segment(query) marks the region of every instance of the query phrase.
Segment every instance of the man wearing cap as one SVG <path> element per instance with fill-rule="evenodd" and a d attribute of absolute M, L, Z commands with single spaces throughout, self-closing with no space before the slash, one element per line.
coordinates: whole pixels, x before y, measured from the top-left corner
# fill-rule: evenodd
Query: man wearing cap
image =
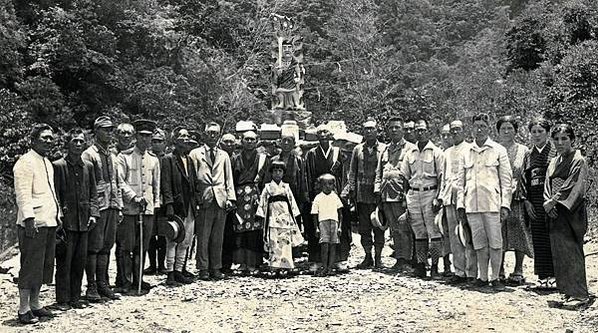
<path fill-rule="evenodd" d="M 243 133 L 242 142 L 243 148 L 241 152 L 233 156 L 231 163 L 237 200 L 236 215 L 239 221 L 234 225 L 235 237 L 235 248 L 233 254 L 233 261 L 241 265 L 240 270 L 253 275 L 257 274 L 257 270 L 263 261 L 263 220 L 256 217 L 256 212 L 259 205 L 260 194 L 264 184 L 265 173 L 269 166 L 267 156 L 256 149 L 257 141 L 257 134 L 251 130 Z"/>
<path fill-rule="evenodd" d="M 410 120 L 404 123 L 404 139 L 409 142 L 412 143 L 416 143 L 417 139 L 415 135 L 415 122 L 411 120 Z"/>
<path fill-rule="evenodd" d="M 20 255 L 20 266 L 18 282 L 19 296 L 18 321 L 23 324 L 33 324 L 38 322 L 40 317 L 50 317 L 54 315 L 40 304 L 40 292 L 42 284 L 51 284 L 54 267 L 56 230 L 61 221 L 61 211 L 56 196 L 54 181 L 54 169 L 47 157 L 54 144 L 54 131 L 48 124 L 36 124 L 31 131 L 30 137 L 31 143 L 31 150 L 19 158 L 13 167 L 16 202 L 18 208 L 17 219 L 18 242 Z"/>
<path fill-rule="evenodd" d="M 230 157 L 234 154 L 236 147 L 236 139 L 234 135 L 229 133 L 225 133 L 220 140 L 220 142 L 219 147 L 226 152 L 229 156 Z"/>
<path fill-rule="evenodd" d="M 451 250 L 448 229 L 449 231 L 448 223 L 445 212 L 443 210 L 442 215 L 442 224 L 443 236 L 442 234 L 443 246 L 444 276 L 448 277 L 453 275 L 451 271 L 451 264 L 450 258 Z M 442 126 L 440 131 L 441 143 L 441 149 L 445 151 L 445 164 L 446 162 L 446 150 L 453 145 L 453 140 L 452 136 L 450 132 L 450 124 L 446 124 Z M 442 183 L 444 187 L 444 179 Z"/>
<path fill-rule="evenodd" d="M 165 267 L 166 251 L 166 238 L 162 235 L 158 235 L 158 232 L 156 220 L 155 221 L 149 243 L 148 249 L 149 267 L 143 271 L 145 275 L 164 274 L 166 271 Z M 152 136 L 151 145 L 151 152 L 157 157 L 161 164 L 165 155 L 166 145 L 166 136 L 164 131 L 157 127 Z M 160 208 L 155 210 L 155 219 L 165 218 L 162 194 L 161 192 L 160 199 Z"/>
<path fill-rule="evenodd" d="M 91 301 L 99 301 L 101 296 L 111 299 L 120 298 L 109 288 L 108 272 L 111 250 L 115 243 L 117 227 L 123 204 L 121 192 L 118 183 L 116 168 L 116 157 L 110 148 L 114 127 L 112 120 L 107 116 L 99 116 L 94 123 L 94 144 L 85 150 L 81 156 L 82 160 L 92 164 L 96 183 L 98 206 L 100 216 L 96 220 L 96 226 L 89 231 L 88 240 L 87 264 L 85 269 L 88 283 L 86 294 L 87 299 Z"/>
<path fill-rule="evenodd" d="M 492 287 L 498 291 L 504 290 L 504 286 L 499 279 L 499 273 L 502 260 L 502 221 L 508 217 L 512 195 L 511 188 L 512 172 L 506 148 L 489 138 L 490 126 L 488 114 L 481 113 L 473 116 L 473 128 L 475 140 L 468 149 L 464 149 L 460 164 L 457 185 L 457 210 L 460 223 L 468 223 L 471 230 L 473 246 L 476 252 L 478 268 L 478 279 L 475 285 L 480 287 L 487 286 L 489 280 Z M 493 272 L 488 276 L 489 263 Z"/>
<path fill-rule="evenodd" d="M 175 285 L 179 283 L 187 284 L 192 282 L 191 279 L 183 275 L 186 254 L 188 249 L 191 244 L 195 228 L 196 204 L 196 172 L 192 162 L 188 155 L 189 151 L 189 141 L 190 137 L 187 129 L 180 127 L 171 132 L 175 147 L 172 153 L 167 154 L 162 160 L 161 177 L 161 187 L 163 198 L 163 204 L 165 208 L 165 214 L 170 220 L 175 214 L 184 220 L 184 228 L 185 238 L 178 244 L 173 240 L 168 240 L 166 247 L 166 269 L 168 276 L 166 282 L 169 285 Z"/>
<path fill-rule="evenodd" d="M 453 257 L 453 263 L 455 270 L 455 275 L 451 278 L 450 282 L 456 284 L 466 282 L 468 277 L 475 278 L 477 275 L 477 267 L 475 261 L 475 253 L 470 245 L 468 251 L 470 256 L 466 256 L 466 247 L 462 245 L 456 232 L 457 231 L 458 221 L 456 208 L 457 198 L 457 185 L 459 170 L 459 164 L 464 152 L 470 148 L 470 144 L 464 141 L 464 137 L 463 122 L 456 120 L 450 123 L 450 130 L 454 145 L 444 151 L 445 163 L 442 184 L 441 195 L 440 195 L 444 208 L 448 226 L 448 231 L 447 235 Z M 469 264 L 473 261 L 473 265 Z"/>
<path fill-rule="evenodd" d="M 221 126 L 213 121 L 205 126 L 205 144 L 191 151 L 189 157 L 194 164 L 196 170 L 199 211 L 197 213 L 195 232 L 198 238 L 197 247 L 197 267 L 200 271 L 200 279 L 209 280 L 210 276 L 215 279 L 220 279 L 224 277 L 221 271 L 222 265 L 222 251 L 226 212 L 234 208 L 234 204 L 236 200 L 230 159 L 227 153 L 217 147 L 221 132 Z"/>
<path fill-rule="evenodd" d="M 368 119 L 363 125 L 363 130 L 365 142 L 358 145 L 353 149 L 348 178 L 348 183 L 342 191 L 341 196 L 345 200 L 350 197 L 356 201 L 359 224 L 359 233 L 361 237 L 361 244 L 365 252 L 365 259 L 356 267 L 362 269 L 368 268 L 373 265 L 377 268 L 382 268 L 381 255 L 384 244 L 384 231 L 372 227 L 370 216 L 377 206 L 377 199 L 374 193 L 374 184 L 378 160 L 387 146 L 377 140 L 377 125 L 376 121 L 372 119 Z M 374 247 L 375 255 L 372 259 L 372 245 Z"/>
<path fill-rule="evenodd" d="M 415 122 L 415 131 L 417 139 L 416 147 L 411 149 L 407 154 L 401 165 L 401 172 L 408 181 L 409 187 L 406 198 L 408 211 L 411 219 L 411 226 L 415 235 L 414 249 L 417 257 L 416 275 L 421 278 L 426 278 L 426 265 L 429 254 L 432 260 L 431 278 L 439 278 L 438 269 L 439 259 L 442 255 L 442 236 L 439 228 L 435 223 L 435 217 L 441 206 L 439 199 L 441 181 L 444 164 L 443 151 L 429 140 L 428 123 L 422 119 Z"/>
<path fill-rule="evenodd" d="M 332 134 L 325 124 L 322 124 L 317 127 L 318 145 L 307 152 L 305 156 L 305 167 L 307 182 L 307 186 L 310 202 L 313 202 L 316 196 L 321 190 L 320 182 L 318 180 L 321 175 L 328 173 L 334 175 L 337 182 L 336 191 L 339 192 L 342 190 L 341 185 L 343 167 L 340 154 L 340 149 L 331 145 Z M 308 242 L 308 252 L 309 254 L 308 261 L 314 264 L 310 269 L 315 271 L 317 262 L 320 262 L 320 251 L 319 240 L 316 236 L 316 225 L 317 221 L 311 221 L 311 217 L 309 222 L 304 220 L 304 229 L 305 237 Z M 311 207 L 309 207 L 308 211 L 311 211 Z"/>
<path fill-rule="evenodd" d="M 53 162 L 54 170 L 54 181 L 58 201 L 64 214 L 62 228 L 63 241 L 58 243 L 56 247 L 56 302 L 64 311 L 70 307 L 77 308 L 85 307 L 80 301 L 82 279 L 86 264 L 88 249 L 88 232 L 96 227 L 96 220 L 100 218 L 94 168 L 91 162 L 82 160 L 81 155 L 85 147 L 85 135 L 82 129 L 74 128 L 67 133 L 66 137 L 67 153 L 66 157 Z M 93 292 L 97 293 L 97 287 L 93 278 L 88 278 L 88 295 L 93 296 Z M 98 261 L 92 262 L 90 270 L 95 273 Z M 89 301 L 95 300 L 90 296 Z"/>
<path fill-rule="evenodd" d="M 123 211 L 124 217 L 117 230 L 117 240 L 121 245 L 119 254 L 122 274 L 117 282 L 124 293 L 130 292 L 132 288 L 137 288 L 137 284 L 141 281 L 143 290 L 149 290 L 150 285 L 143 281 L 143 277 L 139 273 L 139 267 L 143 264 L 154 222 L 154 210 L 160 207 L 160 166 L 158 158 L 150 151 L 152 136 L 156 127 L 155 122 L 148 120 L 139 120 L 134 122 L 136 133 L 136 143 L 134 149 L 123 151 L 118 155 L 118 171 L 119 183 L 121 187 L 124 205 Z M 143 230 L 142 249 L 140 249 L 140 219 Z"/>
<path fill-rule="evenodd" d="M 404 159 L 407 152 L 415 148 L 415 145 L 405 140 L 403 136 L 403 123 L 401 118 L 397 117 L 392 117 L 388 122 L 387 129 L 388 135 L 391 141 L 387 146 L 378 162 L 375 182 L 374 185 L 374 193 L 380 202 L 384 213 L 389 222 L 390 227 L 395 249 L 395 259 L 397 260 L 393 268 L 402 272 L 406 272 L 410 271 L 409 262 L 412 258 L 413 246 L 413 234 L 411 227 L 406 219 L 399 221 L 399 217 L 405 212 L 405 199 L 404 192 L 405 188 L 404 179 L 401 175 L 400 170 L 401 164 Z"/>

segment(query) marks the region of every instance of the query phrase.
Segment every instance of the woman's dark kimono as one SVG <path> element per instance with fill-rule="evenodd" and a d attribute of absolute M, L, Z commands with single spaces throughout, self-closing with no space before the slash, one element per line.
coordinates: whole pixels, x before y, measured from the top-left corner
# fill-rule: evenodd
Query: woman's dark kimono
<path fill-rule="evenodd" d="M 556 156 L 556 151 L 552 143 L 548 142 L 540 153 L 537 148 L 533 147 L 529 150 L 524 158 L 522 181 L 522 188 L 524 195 L 532 204 L 536 215 L 536 220 L 528 216 L 529 226 L 531 231 L 534 259 L 534 272 L 541 279 L 545 279 L 554 276 L 554 271 L 550 240 L 546 215 L 543 208 L 544 198 L 544 184 L 546 176 L 546 170 L 551 159 Z"/>
<path fill-rule="evenodd" d="M 234 223 L 235 241 L 233 256 L 233 261 L 238 264 L 244 264 L 248 266 L 257 268 L 263 263 L 263 221 L 256 218 L 255 214 L 259 203 L 260 194 L 263 187 L 264 172 L 267 168 L 268 159 L 266 155 L 260 154 L 255 151 L 247 156 L 242 153 L 239 153 L 233 156 L 232 161 L 233 178 L 237 197 L 236 223 Z"/>
<path fill-rule="evenodd" d="M 564 155 L 560 155 L 550 161 L 546 177 L 544 197 L 546 201 L 551 199 L 556 201 L 557 218 L 549 218 L 549 228 L 555 275 L 558 289 L 567 296 L 582 300 L 588 298 L 583 241 L 587 226 L 587 219 L 585 197 L 588 168 L 586 162 L 580 151 L 573 151 Z"/>

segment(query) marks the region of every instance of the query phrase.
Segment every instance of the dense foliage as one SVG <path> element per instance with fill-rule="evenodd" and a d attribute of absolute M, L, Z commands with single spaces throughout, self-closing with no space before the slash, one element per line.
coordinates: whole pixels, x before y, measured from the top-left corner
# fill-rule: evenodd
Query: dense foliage
<path fill-rule="evenodd" d="M 516 114 L 524 121 L 535 115 L 544 114 L 555 120 L 573 122 L 582 134 L 580 143 L 594 164 L 596 150 L 594 125 L 597 118 L 598 75 L 597 58 L 598 4 L 591 0 L 547 1 L 529 2 L 521 0 L 456 0 L 434 1 L 408 0 L 127 0 L 36 0 L 28 1 L 0 0 L 0 129 L 0 173 L 8 178 L 16 156 L 25 149 L 27 129 L 32 122 L 45 121 L 63 130 L 76 125 L 88 127 L 99 114 L 109 114 L 120 120 L 148 117 L 158 120 L 167 129 L 182 122 L 195 127 L 210 119 L 220 120 L 229 130 L 236 120 L 247 119 L 260 120 L 270 104 L 270 55 L 271 27 L 268 17 L 273 12 L 288 15 L 295 19 L 303 37 L 306 63 L 306 104 L 316 122 L 325 119 L 345 119 L 353 130 L 368 115 L 383 120 L 396 112 L 406 118 L 426 116 L 436 127 L 454 117 L 465 118 L 480 110 L 496 115 Z"/>

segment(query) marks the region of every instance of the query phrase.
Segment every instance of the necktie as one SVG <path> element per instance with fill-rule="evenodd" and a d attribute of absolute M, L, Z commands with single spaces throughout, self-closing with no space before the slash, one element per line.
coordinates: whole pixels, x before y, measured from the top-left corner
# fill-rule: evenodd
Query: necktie
<path fill-rule="evenodd" d="M 213 148 L 211 149 L 210 150 L 210 158 L 213 165 L 215 162 L 215 152 Z"/>

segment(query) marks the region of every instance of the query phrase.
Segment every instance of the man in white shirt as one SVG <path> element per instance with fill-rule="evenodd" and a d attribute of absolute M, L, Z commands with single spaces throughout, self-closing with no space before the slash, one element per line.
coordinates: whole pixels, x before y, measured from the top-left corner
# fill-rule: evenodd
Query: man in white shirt
<path fill-rule="evenodd" d="M 52 313 L 39 304 L 39 295 L 42 284 L 51 284 L 54 267 L 56 229 L 60 224 L 60 210 L 55 191 L 53 166 L 47 157 L 54 144 L 54 134 L 52 128 L 46 124 L 36 124 L 31 131 L 31 150 L 19 158 L 13 169 L 14 175 L 14 184 L 18 209 L 17 221 L 18 227 L 18 238 L 21 263 L 18 286 L 20 299 L 18 313 L 18 320 L 24 324 L 32 324 L 38 322 L 38 317 L 53 317 Z"/>

